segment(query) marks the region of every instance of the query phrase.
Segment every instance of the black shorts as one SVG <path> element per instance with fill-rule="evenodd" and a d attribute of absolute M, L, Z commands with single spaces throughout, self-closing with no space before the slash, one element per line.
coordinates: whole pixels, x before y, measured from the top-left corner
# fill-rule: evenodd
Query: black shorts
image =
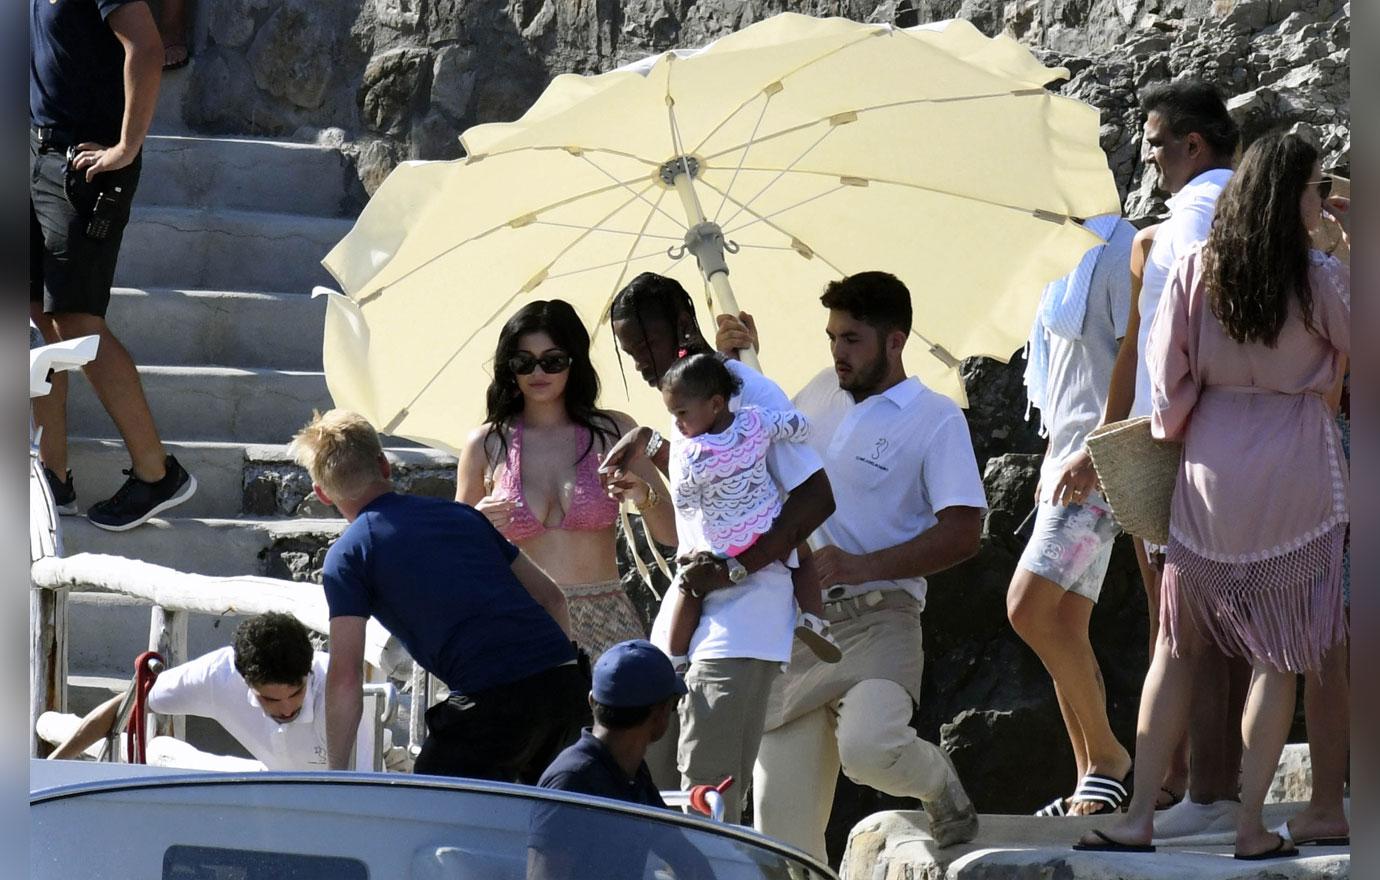
<path fill-rule="evenodd" d="M 414 764 L 414 773 L 535 784 L 546 768 L 563 749 L 579 739 L 581 728 L 592 723 L 588 696 L 591 682 L 575 664 L 555 667 L 515 682 L 473 695 L 456 694 L 426 711 L 427 737 Z"/>
<path fill-rule="evenodd" d="M 30 302 L 42 301 L 44 313 L 80 313 L 104 317 L 108 307 L 118 255 L 141 170 L 142 155 L 124 169 L 98 175 L 91 184 L 85 184 L 83 177 L 66 186 L 66 144 L 54 144 L 41 148 L 36 134 L 31 134 L 30 235 Z M 110 231 L 104 239 L 96 240 L 86 234 L 92 208 L 101 192 L 116 198 Z"/>

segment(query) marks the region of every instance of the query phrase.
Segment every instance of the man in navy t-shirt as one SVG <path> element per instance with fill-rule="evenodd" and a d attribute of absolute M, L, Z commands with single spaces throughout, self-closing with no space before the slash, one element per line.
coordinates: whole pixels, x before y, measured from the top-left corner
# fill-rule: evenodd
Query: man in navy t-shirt
<path fill-rule="evenodd" d="M 373 615 L 406 647 L 415 662 L 447 684 L 451 697 L 426 712 L 428 735 L 413 769 L 418 773 L 533 783 L 558 752 L 576 738 L 589 713 L 585 698 L 588 681 L 578 665 L 564 596 L 550 578 L 469 506 L 446 500 L 394 494 L 378 435 L 363 417 L 341 409 L 318 415 L 293 439 L 292 454 L 309 470 L 318 498 L 337 507 L 350 524 L 327 553 L 322 577 L 330 614 L 330 656 L 326 702 L 328 759 L 331 769 L 347 769 L 362 708 L 361 682 L 365 624 Z"/>

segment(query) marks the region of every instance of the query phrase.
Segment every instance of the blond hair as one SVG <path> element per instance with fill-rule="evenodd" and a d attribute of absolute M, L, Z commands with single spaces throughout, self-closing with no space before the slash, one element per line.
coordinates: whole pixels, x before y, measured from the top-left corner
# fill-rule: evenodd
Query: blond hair
<path fill-rule="evenodd" d="M 307 469 L 311 479 L 331 500 L 348 500 L 358 497 L 383 478 L 379 468 L 379 459 L 383 454 L 378 434 L 364 417 L 353 411 L 334 409 L 323 414 L 314 410 L 312 420 L 294 436 L 288 451 L 299 464 Z"/>

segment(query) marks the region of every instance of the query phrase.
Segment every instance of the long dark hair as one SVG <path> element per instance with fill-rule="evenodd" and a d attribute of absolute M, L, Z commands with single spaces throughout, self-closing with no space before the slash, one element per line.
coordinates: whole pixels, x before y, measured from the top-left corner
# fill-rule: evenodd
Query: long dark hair
<path fill-rule="evenodd" d="M 516 354 L 520 338 L 528 333 L 545 332 L 571 359 L 563 395 L 566 412 L 570 419 L 590 432 L 589 442 L 576 461 L 593 451 L 597 437 L 610 445 L 619 438 L 618 427 L 611 415 L 595 406 L 601 385 L 590 358 L 590 337 L 574 308 L 562 299 L 533 301 L 513 315 L 501 330 L 495 354 L 493 379 L 486 390 L 488 437 L 497 437 L 502 451 L 506 454 L 506 431 L 525 406 L 515 375 L 509 366 L 509 360 Z"/>
<path fill-rule="evenodd" d="M 1310 236 L 1301 216 L 1300 203 L 1318 156 L 1317 150 L 1299 135 L 1276 132 L 1262 136 L 1244 153 L 1240 165 L 1219 198 L 1210 232 L 1202 252 L 1202 272 L 1211 310 L 1231 338 L 1240 343 L 1260 342 L 1273 348 L 1288 317 L 1291 301 L 1297 299 L 1306 326 L 1312 331 L 1312 291 L 1308 280 Z"/>

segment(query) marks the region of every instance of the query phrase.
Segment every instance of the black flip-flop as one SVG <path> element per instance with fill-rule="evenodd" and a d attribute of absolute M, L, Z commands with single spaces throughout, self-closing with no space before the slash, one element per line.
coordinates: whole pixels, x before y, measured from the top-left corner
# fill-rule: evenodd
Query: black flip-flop
<path fill-rule="evenodd" d="M 190 47 L 186 44 L 182 43 L 175 43 L 164 46 L 165 55 L 168 50 L 177 48 L 181 48 L 185 54 L 180 61 L 172 63 L 165 63 L 162 68 L 163 71 L 171 71 L 180 69 L 185 67 L 190 63 L 191 59 Z"/>
<path fill-rule="evenodd" d="M 1153 845 L 1131 844 L 1117 841 L 1099 830 L 1093 828 L 1092 833 L 1101 839 L 1102 843 L 1086 844 L 1078 842 L 1071 846 L 1076 851 L 1093 852 L 1140 853 L 1155 853 L 1157 848 Z"/>
<path fill-rule="evenodd" d="M 1350 846 L 1350 836 L 1341 836 L 1339 837 L 1321 837 L 1294 841 L 1295 847 L 1306 846 L 1335 847 Z"/>
<path fill-rule="evenodd" d="M 1278 841 L 1277 846 L 1265 851 L 1250 855 L 1234 854 L 1234 859 L 1246 861 L 1257 861 L 1296 857 L 1298 853 L 1296 846 L 1291 846 L 1287 838 L 1283 835 L 1276 833 Z"/>
<path fill-rule="evenodd" d="M 1157 812 L 1169 809 L 1179 804 L 1184 798 L 1184 793 L 1177 793 L 1166 786 L 1161 786 L 1159 791 L 1170 796 L 1169 801 L 1162 805 L 1157 804 L 1155 808 Z"/>

